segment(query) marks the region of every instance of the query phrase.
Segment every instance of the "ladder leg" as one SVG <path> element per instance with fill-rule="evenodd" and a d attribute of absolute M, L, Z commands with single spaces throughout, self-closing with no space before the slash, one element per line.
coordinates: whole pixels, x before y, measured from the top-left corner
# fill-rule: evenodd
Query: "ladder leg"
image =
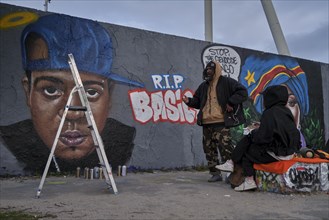
<path fill-rule="evenodd" d="M 98 146 L 96 146 L 96 149 L 98 157 L 100 161 L 99 165 L 100 163 L 100 165 L 103 169 L 105 171 L 104 174 L 106 182 L 108 185 L 108 186 L 112 188 L 112 185 L 109 178 L 108 172 L 107 172 L 105 164 L 103 158 L 102 158 L 100 150 Z"/>
<path fill-rule="evenodd" d="M 106 169 L 105 170 L 104 175 L 107 183 L 113 190 L 114 194 L 117 194 L 118 192 L 112 173 L 112 170 L 107 160 L 107 158 L 104 149 L 102 140 L 100 136 L 98 137 L 94 130 L 91 130 L 92 135 L 94 142 L 96 145 L 96 149 L 101 166 Z M 103 148 L 103 153 L 102 150 L 102 146 Z M 88 114 L 87 111 L 86 114 Z"/>
<path fill-rule="evenodd" d="M 60 173 L 60 169 L 56 159 L 55 155 L 53 155 L 53 158 L 52 158 L 56 168 L 57 172 Z"/>
<path fill-rule="evenodd" d="M 62 129 L 65 119 L 66 118 L 62 117 L 60 126 L 57 132 L 54 143 L 53 143 L 50 154 L 49 155 L 47 163 L 42 176 L 38 189 L 36 197 L 39 198 L 41 193 L 41 191 L 43 187 L 45 180 L 46 177 L 50 166 L 50 164 L 53 158 L 56 147 L 58 142 L 58 138 Z"/>
<path fill-rule="evenodd" d="M 101 156 L 99 157 L 101 161 L 102 159 L 104 164 L 105 165 L 108 177 L 111 183 L 111 185 L 113 189 L 114 194 L 117 194 L 118 192 L 114 179 L 112 174 L 112 170 L 107 159 L 103 146 L 103 145 L 99 145 L 102 146 L 102 147 L 99 148 Z"/>

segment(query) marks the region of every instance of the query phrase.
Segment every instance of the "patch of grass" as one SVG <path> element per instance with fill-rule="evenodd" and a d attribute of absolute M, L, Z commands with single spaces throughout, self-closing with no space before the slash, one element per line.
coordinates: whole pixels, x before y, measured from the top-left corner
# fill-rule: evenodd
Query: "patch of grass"
<path fill-rule="evenodd" d="M 1 209 L 0 212 L 0 219 L 15 220 L 35 220 L 47 218 L 57 218 L 57 216 L 49 214 L 40 214 L 28 213 L 23 211 L 5 210 Z"/>

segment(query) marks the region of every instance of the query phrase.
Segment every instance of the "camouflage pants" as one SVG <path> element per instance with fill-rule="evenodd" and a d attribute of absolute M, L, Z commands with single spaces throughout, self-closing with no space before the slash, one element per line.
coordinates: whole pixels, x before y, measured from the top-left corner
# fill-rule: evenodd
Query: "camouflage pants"
<path fill-rule="evenodd" d="M 231 159 L 231 155 L 233 151 L 234 147 L 232 144 L 232 138 L 230 135 L 230 129 L 222 126 L 215 126 L 211 125 L 213 126 L 203 126 L 203 148 L 208 164 L 208 168 L 210 172 L 211 175 L 219 174 L 221 172 L 214 167 L 219 164 L 219 152 L 223 163 L 227 160 Z"/>

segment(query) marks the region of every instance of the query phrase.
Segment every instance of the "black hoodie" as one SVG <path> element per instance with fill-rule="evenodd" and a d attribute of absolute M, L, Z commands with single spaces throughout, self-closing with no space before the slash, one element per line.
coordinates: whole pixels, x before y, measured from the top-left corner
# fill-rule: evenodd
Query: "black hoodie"
<path fill-rule="evenodd" d="M 264 103 L 265 109 L 262 115 L 259 128 L 253 132 L 252 138 L 253 144 L 257 145 L 261 151 L 270 151 L 274 152 L 278 156 L 287 156 L 299 151 L 301 146 L 300 139 L 300 134 L 298 130 L 295 125 L 293 116 L 290 110 L 285 106 L 288 100 L 288 92 L 286 87 L 279 85 L 268 87 L 263 93 Z"/>

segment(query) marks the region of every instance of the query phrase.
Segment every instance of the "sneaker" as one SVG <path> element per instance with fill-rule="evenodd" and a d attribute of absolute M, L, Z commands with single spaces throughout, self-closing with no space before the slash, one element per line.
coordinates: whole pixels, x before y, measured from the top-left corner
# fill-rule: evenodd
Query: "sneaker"
<path fill-rule="evenodd" d="M 218 175 L 213 175 L 209 180 L 208 178 L 208 182 L 213 182 L 222 181 L 222 177 L 219 173 Z"/>
<path fill-rule="evenodd" d="M 218 165 L 215 166 L 216 169 L 223 171 L 229 172 L 233 172 L 234 169 L 234 165 L 232 160 L 227 160 L 224 164 Z"/>
<path fill-rule="evenodd" d="M 240 185 L 239 186 L 234 188 L 235 191 L 244 191 L 254 189 L 258 188 L 257 187 L 257 186 L 252 176 L 250 177 L 246 177 L 244 182 Z"/>

